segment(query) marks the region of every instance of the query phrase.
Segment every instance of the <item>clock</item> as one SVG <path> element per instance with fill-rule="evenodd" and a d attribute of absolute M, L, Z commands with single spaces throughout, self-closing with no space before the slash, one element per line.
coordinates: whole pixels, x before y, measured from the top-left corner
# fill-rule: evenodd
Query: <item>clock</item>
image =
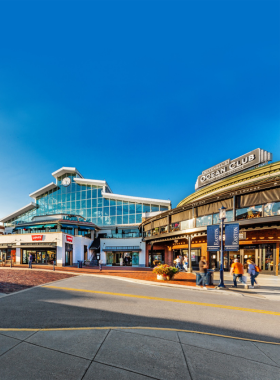
<path fill-rule="evenodd" d="M 65 177 L 62 181 L 62 183 L 61 181 L 62 185 L 66 187 L 70 185 L 71 181 L 72 180 L 68 177 Z"/>

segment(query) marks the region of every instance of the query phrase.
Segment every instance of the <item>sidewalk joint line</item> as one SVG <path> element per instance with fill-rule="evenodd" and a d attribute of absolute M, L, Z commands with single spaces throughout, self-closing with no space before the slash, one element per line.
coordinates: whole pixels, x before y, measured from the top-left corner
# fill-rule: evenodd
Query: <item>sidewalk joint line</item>
<path fill-rule="evenodd" d="M 193 378 L 190 368 L 190 366 L 188 362 L 187 357 L 184 351 L 181 341 L 178 331 L 177 334 L 179 341 L 180 346 L 185 360 L 186 364 L 191 380 L 193 380 Z"/>

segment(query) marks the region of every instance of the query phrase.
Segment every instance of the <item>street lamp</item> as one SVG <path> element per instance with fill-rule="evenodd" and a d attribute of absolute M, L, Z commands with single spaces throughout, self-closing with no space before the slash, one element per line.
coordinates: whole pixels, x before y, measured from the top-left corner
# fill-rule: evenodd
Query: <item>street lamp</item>
<path fill-rule="evenodd" d="M 225 288 L 223 274 L 224 276 L 224 267 L 223 269 L 224 264 L 223 245 L 223 233 L 224 221 L 226 218 L 226 209 L 223 205 L 219 210 L 219 218 L 221 221 L 221 256 L 220 275 L 220 282 L 218 287 L 221 288 Z"/>

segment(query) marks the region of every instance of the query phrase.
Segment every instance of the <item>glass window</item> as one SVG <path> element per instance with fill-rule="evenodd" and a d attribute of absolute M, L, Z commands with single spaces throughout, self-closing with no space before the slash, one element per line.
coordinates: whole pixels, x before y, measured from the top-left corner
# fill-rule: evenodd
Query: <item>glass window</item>
<path fill-rule="evenodd" d="M 103 198 L 98 198 L 98 207 L 101 207 L 103 204 Z"/>
<path fill-rule="evenodd" d="M 116 214 L 116 206 L 110 206 L 110 214 L 111 216 L 115 216 Z"/>
<path fill-rule="evenodd" d="M 87 209 L 87 218 L 91 218 L 91 209 Z"/>
<path fill-rule="evenodd" d="M 142 213 L 142 204 L 136 204 L 136 213 Z"/>
<path fill-rule="evenodd" d="M 111 219 L 110 222 L 111 225 L 115 225 L 116 223 L 116 217 L 115 216 L 111 216 L 110 219 Z"/>
<path fill-rule="evenodd" d="M 105 198 L 104 197 L 103 204 L 105 206 L 109 206 L 110 204 L 110 200 Z"/>
<path fill-rule="evenodd" d="M 128 213 L 128 202 L 123 202 L 123 215 L 127 215 Z"/>
<path fill-rule="evenodd" d="M 253 218 L 257 218 L 262 216 L 262 206 L 260 205 L 256 206 L 252 206 L 247 208 L 237 209 L 236 212 L 236 220 L 248 219 Z"/>
<path fill-rule="evenodd" d="M 86 200 L 82 200 L 81 203 L 81 207 L 82 209 L 86 209 Z"/>
<path fill-rule="evenodd" d="M 152 232 L 153 235 L 159 235 L 159 227 L 157 227 L 153 229 Z"/>
<path fill-rule="evenodd" d="M 81 199 L 81 194 L 82 193 L 78 192 L 76 194 L 76 201 Z"/>
<path fill-rule="evenodd" d="M 164 227 L 160 227 L 159 232 L 160 234 L 167 233 L 167 226 L 162 226 Z"/>
<path fill-rule="evenodd" d="M 117 224 L 122 224 L 123 223 L 122 220 L 122 216 L 117 216 Z"/>
<path fill-rule="evenodd" d="M 92 195 L 91 197 L 91 189 L 88 189 L 87 192 L 87 199 L 91 199 Z"/>
<path fill-rule="evenodd" d="M 172 232 L 180 230 L 180 222 L 178 222 L 170 224 L 170 232 Z"/>
<path fill-rule="evenodd" d="M 219 214 L 218 212 L 217 214 L 213 214 L 213 224 L 219 224 L 220 223 Z"/>
<path fill-rule="evenodd" d="M 97 191 L 98 194 L 98 198 L 102 197 L 102 193 L 101 195 L 102 191 L 102 188 L 99 188 Z"/>
<path fill-rule="evenodd" d="M 168 210 L 168 207 L 166 206 L 160 206 L 160 211 L 164 211 Z"/>
<path fill-rule="evenodd" d="M 136 223 L 141 223 L 142 221 L 142 214 L 136 214 Z"/>
<path fill-rule="evenodd" d="M 143 211 L 144 213 L 149 212 L 150 212 L 150 205 L 146 204 L 143 204 Z"/>
<path fill-rule="evenodd" d="M 136 211 L 135 204 L 136 203 L 130 203 L 129 206 L 129 213 L 131 214 L 135 214 L 135 209 Z"/>
<path fill-rule="evenodd" d="M 103 225 L 110 225 L 110 217 L 108 216 L 104 216 L 103 219 Z"/>
<path fill-rule="evenodd" d="M 91 199 L 88 199 L 87 202 L 87 208 L 91 208 Z"/>
<path fill-rule="evenodd" d="M 86 199 L 86 191 L 82 191 L 81 194 L 81 199 L 84 200 Z"/>
<path fill-rule="evenodd" d="M 128 215 L 123 215 L 123 224 L 128 224 Z"/>
<path fill-rule="evenodd" d="M 97 198 L 97 189 L 96 188 L 92 188 L 92 198 Z"/>
<path fill-rule="evenodd" d="M 203 216 L 196 219 L 196 227 L 200 227 L 210 225 L 212 224 L 212 215 L 207 215 L 209 216 Z"/>
<path fill-rule="evenodd" d="M 111 199 L 110 202 L 110 206 L 115 206 L 116 205 L 116 201 Z"/>
<path fill-rule="evenodd" d="M 280 215 L 280 202 L 276 202 L 272 203 L 268 203 L 264 205 L 264 216 L 266 217 L 271 216 Z"/>
<path fill-rule="evenodd" d="M 152 212 L 156 212 L 159 211 L 159 206 L 155 205 L 151 205 L 151 210 Z"/>
<path fill-rule="evenodd" d="M 92 199 L 92 207 L 97 207 L 97 199 Z"/>
<path fill-rule="evenodd" d="M 117 206 L 117 215 L 122 215 L 122 206 Z"/>
<path fill-rule="evenodd" d="M 129 224 L 135 223 L 135 214 L 130 214 L 129 217 Z"/>
<path fill-rule="evenodd" d="M 109 216 L 110 215 L 109 212 L 109 207 L 104 207 L 104 216 Z"/>
<path fill-rule="evenodd" d="M 81 201 L 79 200 L 77 201 L 76 202 L 76 209 L 80 209 L 81 207 Z"/>

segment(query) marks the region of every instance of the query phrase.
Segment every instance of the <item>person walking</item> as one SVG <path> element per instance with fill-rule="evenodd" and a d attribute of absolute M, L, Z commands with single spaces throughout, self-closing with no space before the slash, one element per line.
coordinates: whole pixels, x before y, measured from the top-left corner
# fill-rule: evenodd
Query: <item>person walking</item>
<path fill-rule="evenodd" d="M 184 259 L 182 255 L 181 254 L 179 255 L 180 261 L 180 268 L 183 272 L 184 267 L 183 269 L 183 259 Z"/>
<path fill-rule="evenodd" d="M 247 260 L 248 268 L 248 274 L 250 275 L 251 281 L 251 286 L 248 288 L 253 289 L 254 289 L 254 285 L 256 282 L 255 278 L 256 272 L 255 265 L 252 260 Z"/>
<path fill-rule="evenodd" d="M 29 254 L 28 262 L 29 264 L 29 269 L 32 269 L 32 261 L 33 259 L 32 254 Z"/>
<path fill-rule="evenodd" d="M 101 259 L 99 261 L 99 271 L 102 271 L 102 263 L 103 263 Z"/>
<path fill-rule="evenodd" d="M 180 270 L 180 261 L 181 261 L 179 256 L 179 254 L 175 260 L 174 259 L 176 266 L 176 268 Z"/>
<path fill-rule="evenodd" d="M 200 278 L 197 285 L 195 286 L 200 286 L 201 282 L 202 284 L 203 288 L 207 289 L 205 285 L 206 281 L 207 268 L 208 266 L 206 261 L 206 257 L 204 256 L 202 256 L 200 261 L 199 264 L 199 268 Z"/>
<path fill-rule="evenodd" d="M 184 257 L 183 264 L 183 266 L 186 272 L 187 272 L 188 268 L 188 258 L 186 254 Z"/>
<path fill-rule="evenodd" d="M 243 265 L 240 263 L 238 259 L 235 259 L 232 265 L 229 273 L 233 275 L 233 279 L 234 287 L 237 288 L 237 278 L 239 278 L 239 282 L 244 283 L 242 284 L 246 285 L 242 278 L 244 271 Z"/>

